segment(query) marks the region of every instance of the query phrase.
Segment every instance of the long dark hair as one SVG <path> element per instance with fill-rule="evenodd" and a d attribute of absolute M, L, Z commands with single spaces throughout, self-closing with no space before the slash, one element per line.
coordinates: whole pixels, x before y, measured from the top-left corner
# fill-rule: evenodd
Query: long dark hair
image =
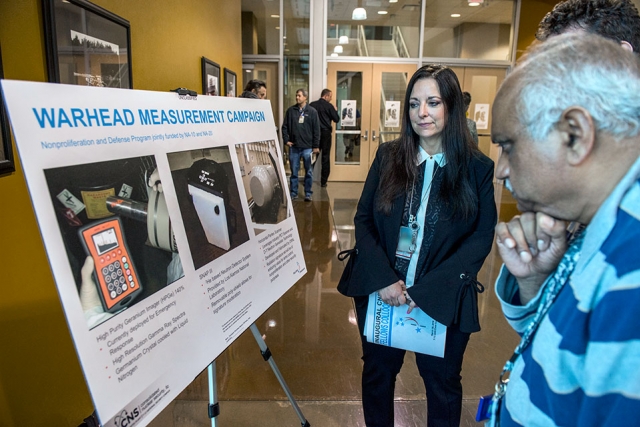
<path fill-rule="evenodd" d="M 455 217 L 466 218 L 474 214 L 477 208 L 477 197 L 470 184 L 469 171 L 469 159 L 479 153 L 471 137 L 466 120 L 464 103 L 461 89 L 456 75 L 450 68 L 440 65 L 426 65 L 417 70 L 409 81 L 405 96 L 400 138 L 390 143 L 388 160 L 382 168 L 379 189 L 378 209 L 387 215 L 391 213 L 394 199 L 408 190 L 413 183 L 418 171 L 417 159 L 419 138 L 412 128 L 409 113 L 409 107 L 412 90 L 418 80 L 430 78 L 437 82 L 445 110 L 446 124 L 442 132 L 442 148 L 446 161 L 442 182 L 439 189 L 439 196 L 450 209 L 451 214 Z"/>

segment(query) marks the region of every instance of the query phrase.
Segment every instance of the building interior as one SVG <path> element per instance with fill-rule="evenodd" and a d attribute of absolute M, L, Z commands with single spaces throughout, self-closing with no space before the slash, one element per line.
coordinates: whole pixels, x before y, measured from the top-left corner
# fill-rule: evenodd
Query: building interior
<path fill-rule="evenodd" d="M 293 207 L 308 273 L 258 319 L 257 325 L 303 415 L 312 427 L 364 426 L 360 397 L 361 349 L 352 301 L 335 290 L 344 266 L 337 253 L 355 244 L 353 218 L 365 178 L 379 145 L 397 138 L 400 128 L 388 115 L 389 107 L 402 104 L 408 78 L 418 67 L 430 63 L 445 63 L 455 71 L 463 89 L 473 94 L 468 116 L 478 121 L 479 149 L 495 161 L 500 150 L 490 142 L 490 107 L 498 87 L 520 55 L 534 41 L 537 25 L 558 0 L 201 0 L 142 2 L 121 0 L 94 0 L 91 4 L 127 23 L 130 32 L 122 48 L 130 66 L 127 77 L 120 80 L 122 88 L 157 91 L 187 88 L 204 95 L 211 81 L 237 94 L 249 79 L 265 80 L 276 127 L 281 124 L 287 107 L 294 104 L 296 88 L 309 88 L 309 102 L 317 99 L 325 86 L 333 91 L 333 104 L 340 110 L 347 101 L 355 102 L 361 117 L 355 125 L 335 127 L 328 187 L 320 188 L 316 169 L 313 202 L 294 201 Z M 19 155 L 9 135 L 0 160 L 0 192 L 4 201 L 0 214 L 1 256 L 5 268 L 0 306 L 0 426 L 79 426 L 95 411 L 67 325 L 29 195 Z M 220 414 L 213 425 L 281 427 L 301 425 L 300 418 L 268 363 L 264 361 L 249 329 L 215 359 Z M 86 0 L 1 0 L 0 5 L 0 69 L 5 79 L 78 84 L 94 84 L 93 75 L 66 82 L 64 58 L 51 49 L 51 8 L 86 5 Z M 492 287 L 502 263 L 494 246 L 477 279 L 486 286 L 478 301 L 482 331 L 471 336 L 462 372 L 464 393 L 462 426 L 480 426 L 475 420 L 478 397 L 492 393 L 496 379 L 519 339 L 505 322 Z M 212 425 L 208 415 L 209 387 L 207 368 L 149 424 L 154 427 L 190 427 Z M 398 378 L 395 397 L 396 426 L 419 426 L 426 418 L 425 389 L 414 363 L 406 363 Z M 517 212 L 516 203 L 498 180 L 494 183 L 500 221 L 509 219 Z M 214 81 L 207 80 L 204 64 L 213 64 Z M 366 20 L 354 13 L 359 7 L 366 11 Z M 286 171 L 288 158 L 279 140 Z"/>

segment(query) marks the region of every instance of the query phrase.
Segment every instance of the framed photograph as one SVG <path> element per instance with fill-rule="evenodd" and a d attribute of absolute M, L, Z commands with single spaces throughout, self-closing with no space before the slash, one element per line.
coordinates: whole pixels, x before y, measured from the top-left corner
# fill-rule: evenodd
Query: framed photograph
<path fill-rule="evenodd" d="M 224 68 L 225 82 L 225 96 L 235 97 L 237 92 L 237 80 L 236 73 L 232 71 L 227 68 Z"/>
<path fill-rule="evenodd" d="M 221 82 L 220 75 L 220 65 L 210 60 L 205 57 L 202 57 L 202 93 L 206 95 L 215 96 L 221 96 L 220 83 Z"/>
<path fill-rule="evenodd" d="M 4 103 L 2 100 L 2 96 L 0 93 L 0 175 L 15 171 L 9 123 L 7 113 L 5 109 Z M 3 72 L 1 50 L 0 51 L 0 79 L 4 78 Z"/>
<path fill-rule="evenodd" d="M 47 69 L 50 82 L 80 85 L 125 88 L 132 89 L 130 35 L 130 25 L 128 21 L 86 0 L 42 0 L 43 7 Z"/>

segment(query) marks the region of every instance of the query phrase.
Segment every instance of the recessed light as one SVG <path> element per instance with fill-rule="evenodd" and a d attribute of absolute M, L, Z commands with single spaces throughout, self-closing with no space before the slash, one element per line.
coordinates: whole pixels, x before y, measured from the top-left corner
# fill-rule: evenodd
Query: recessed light
<path fill-rule="evenodd" d="M 272 14 L 271 16 L 270 14 L 271 18 L 279 18 L 280 16 L 276 14 Z"/>
<path fill-rule="evenodd" d="M 461 16 L 462 15 L 455 13 L 450 15 L 452 16 L 450 17 L 457 18 Z"/>
<path fill-rule="evenodd" d="M 329 56 L 333 57 L 337 57 L 339 56 L 338 53 L 334 53 L 336 52 L 330 54 L 332 55 Z"/>
<path fill-rule="evenodd" d="M 481 4 L 478 2 L 471 2 L 467 4 L 472 7 L 478 6 Z"/>
<path fill-rule="evenodd" d="M 280 30 L 280 27 L 279 26 L 274 28 L 277 30 Z"/>
<path fill-rule="evenodd" d="M 389 0 L 389 3 L 396 3 L 399 1 L 397 0 Z"/>
<path fill-rule="evenodd" d="M 387 11 L 381 11 L 383 10 L 376 12 L 381 15 L 384 15 L 388 13 Z"/>

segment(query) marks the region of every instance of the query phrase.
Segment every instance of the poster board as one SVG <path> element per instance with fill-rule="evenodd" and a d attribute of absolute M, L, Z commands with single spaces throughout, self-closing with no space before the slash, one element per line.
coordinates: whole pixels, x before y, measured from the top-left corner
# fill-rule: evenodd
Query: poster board
<path fill-rule="evenodd" d="M 104 426 L 145 426 L 170 403 L 199 373 L 307 272 L 291 204 L 270 104 L 262 100 L 201 96 L 4 80 L 2 88 L 30 194 L 62 305 L 97 413 Z"/>

